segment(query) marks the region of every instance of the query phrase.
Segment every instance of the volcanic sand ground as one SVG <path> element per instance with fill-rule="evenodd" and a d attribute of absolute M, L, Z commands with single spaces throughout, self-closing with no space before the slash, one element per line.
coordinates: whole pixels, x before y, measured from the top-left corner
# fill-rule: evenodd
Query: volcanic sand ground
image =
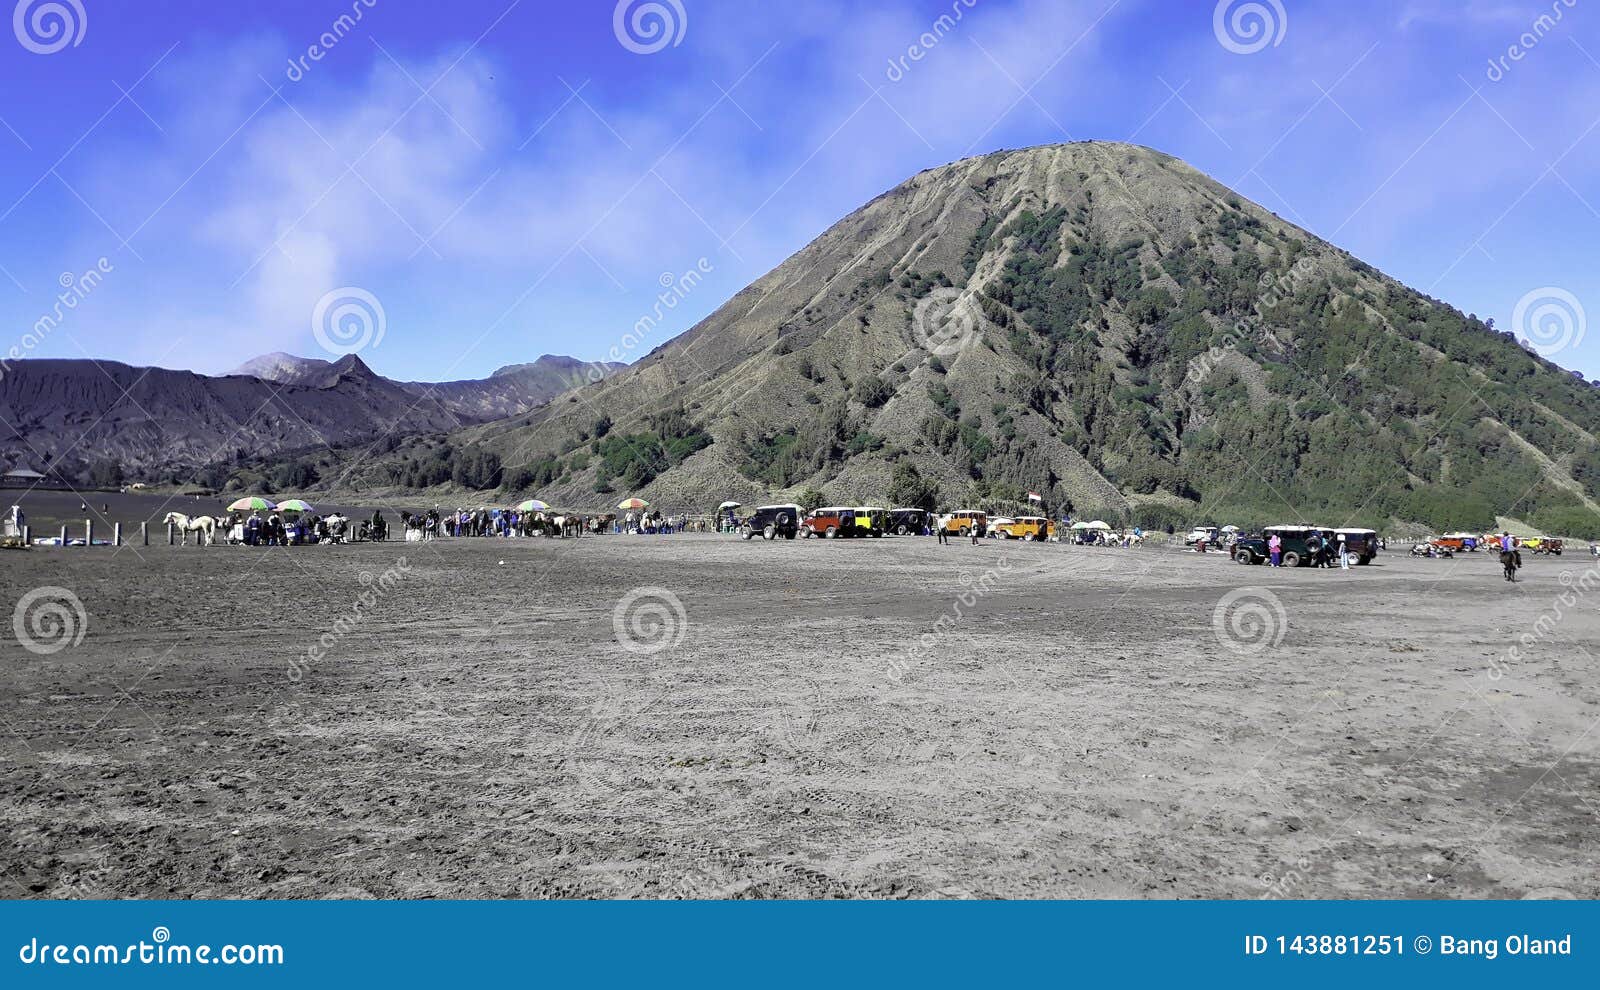
<path fill-rule="evenodd" d="M 39 585 L 72 589 L 88 612 L 82 642 L 47 656 L 27 651 L 9 634 L 0 650 L 0 888 L 7 897 L 1441 897 L 1600 896 L 1600 797 L 1596 595 L 1564 607 L 1557 597 L 1594 563 L 1587 557 L 1533 558 L 1514 587 L 1484 554 L 1430 562 L 1392 553 L 1351 572 L 1268 570 L 1162 548 L 1112 550 L 1011 543 L 940 546 L 930 539 L 748 543 L 721 536 L 456 541 L 286 549 L 136 547 L 0 553 L 0 600 L 6 609 Z M 307 653 L 369 587 L 378 600 L 314 662 Z M 647 654 L 623 649 L 613 613 L 627 592 L 647 585 L 670 590 L 684 611 L 656 592 L 637 598 L 620 631 Z M 1243 586 L 1238 625 L 1212 622 L 1221 598 Z M 365 584 L 406 557 L 388 592 Z M 1525 632 L 1535 644 L 1508 662 L 1506 649 Z"/>

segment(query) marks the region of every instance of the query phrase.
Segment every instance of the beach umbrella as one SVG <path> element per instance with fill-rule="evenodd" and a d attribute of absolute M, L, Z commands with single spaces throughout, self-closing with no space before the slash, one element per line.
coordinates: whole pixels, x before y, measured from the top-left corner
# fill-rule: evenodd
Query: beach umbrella
<path fill-rule="evenodd" d="M 1221 528 L 1221 532 L 1237 532 L 1239 529 L 1239 527 L 1234 525 L 1227 525 L 1222 527 Z"/>
<path fill-rule="evenodd" d="M 291 499 L 278 503 L 277 508 L 281 511 L 302 513 L 315 511 L 311 504 L 300 499 Z"/>
<path fill-rule="evenodd" d="M 742 503 L 730 500 L 722 502 L 718 507 L 718 511 L 733 508 L 742 507 Z"/>
<path fill-rule="evenodd" d="M 268 511 L 276 508 L 275 504 L 269 500 L 256 496 L 249 496 L 238 499 L 227 507 L 228 511 Z"/>
<path fill-rule="evenodd" d="M 1086 528 L 1091 529 L 1104 531 L 1108 531 L 1112 528 L 1106 522 L 1099 520 L 1093 520 L 1088 523 Z"/>
<path fill-rule="evenodd" d="M 1089 523 L 1081 521 L 1071 524 L 1070 529 L 1077 531 L 1087 530 L 1089 527 Z"/>
<path fill-rule="evenodd" d="M 624 500 L 618 506 L 619 509 L 628 510 L 647 508 L 650 503 L 642 499 L 635 497 Z"/>
<path fill-rule="evenodd" d="M 551 507 L 546 503 L 537 499 L 529 499 L 520 503 L 516 506 L 516 510 L 525 512 L 532 511 L 547 511 Z"/>

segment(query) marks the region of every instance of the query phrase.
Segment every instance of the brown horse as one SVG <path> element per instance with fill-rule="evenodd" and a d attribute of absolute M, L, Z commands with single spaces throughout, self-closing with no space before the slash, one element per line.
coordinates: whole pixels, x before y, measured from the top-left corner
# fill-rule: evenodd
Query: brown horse
<path fill-rule="evenodd" d="M 1519 552 L 1515 550 L 1503 550 L 1500 555 L 1500 561 L 1503 568 L 1505 580 L 1512 582 L 1516 581 L 1516 572 L 1522 565 Z"/>

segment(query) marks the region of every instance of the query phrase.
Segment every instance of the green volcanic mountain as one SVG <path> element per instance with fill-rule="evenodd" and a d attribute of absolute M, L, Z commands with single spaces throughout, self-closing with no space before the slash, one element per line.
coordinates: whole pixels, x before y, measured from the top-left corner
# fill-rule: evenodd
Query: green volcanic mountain
<path fill-rule="evenodd" d="M 528 414 L 401 446 L 382 458 L 351 451 L 342 468 L 348 479 L 370 485 L 433 483 L 427 462 L 470 455 L 500 468 L 476 479 L 573 507 L 599 507 L 629 493 L 677 510 L 706 511 L 727 497 L 749 503 L 818 489 L 829 502 L 1019 505 L 1031 489 L 1056 508 L 1152 523 L 1316 519 L 1334 523 L 1412 521 L 1445 528 L 1491 525 L 1498 514 L 1573 534 L 1600 529 L 1600 391 L 1474 318 L 1410 289 L 1170 157 L 1138 146 L 1090 142 L 990 154 L 922 172 L 851 214 L 696 326 L 610 379 L 581 387 Z"/>

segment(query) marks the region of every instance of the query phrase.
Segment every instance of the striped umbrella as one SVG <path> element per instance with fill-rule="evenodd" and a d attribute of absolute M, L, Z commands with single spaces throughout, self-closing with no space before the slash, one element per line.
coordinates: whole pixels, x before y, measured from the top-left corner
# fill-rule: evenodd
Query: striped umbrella
<path fill-rule="evenodd" d="M 292 499 L 278 503 L 277 509 L 286 512 L 297 512 L 302 513 L 315 511 L 311 504 L 300 499 Z"/>
<path fill-rule="evenodd" d="M 268 511 L 276 508 L 275 504 L 269 500 L 256 496 L 247 496 L 237 500 L 228 506 L 228 511 Z"/>
<path fill-rule="evenodd" d="M 551 507 L 546 503 L 537 499 L 529 499 L 519 503 L 516 507 L 517 510 L 526 512 L 531 511 L 547 511 Z"/>
<path fill-rule="evenodd" d="M 649 507 L 649 503 L 642 499 L 636 497 L 625 500 L 618 505 L 618 509 L 629 510 L 640 509 Z"/>

